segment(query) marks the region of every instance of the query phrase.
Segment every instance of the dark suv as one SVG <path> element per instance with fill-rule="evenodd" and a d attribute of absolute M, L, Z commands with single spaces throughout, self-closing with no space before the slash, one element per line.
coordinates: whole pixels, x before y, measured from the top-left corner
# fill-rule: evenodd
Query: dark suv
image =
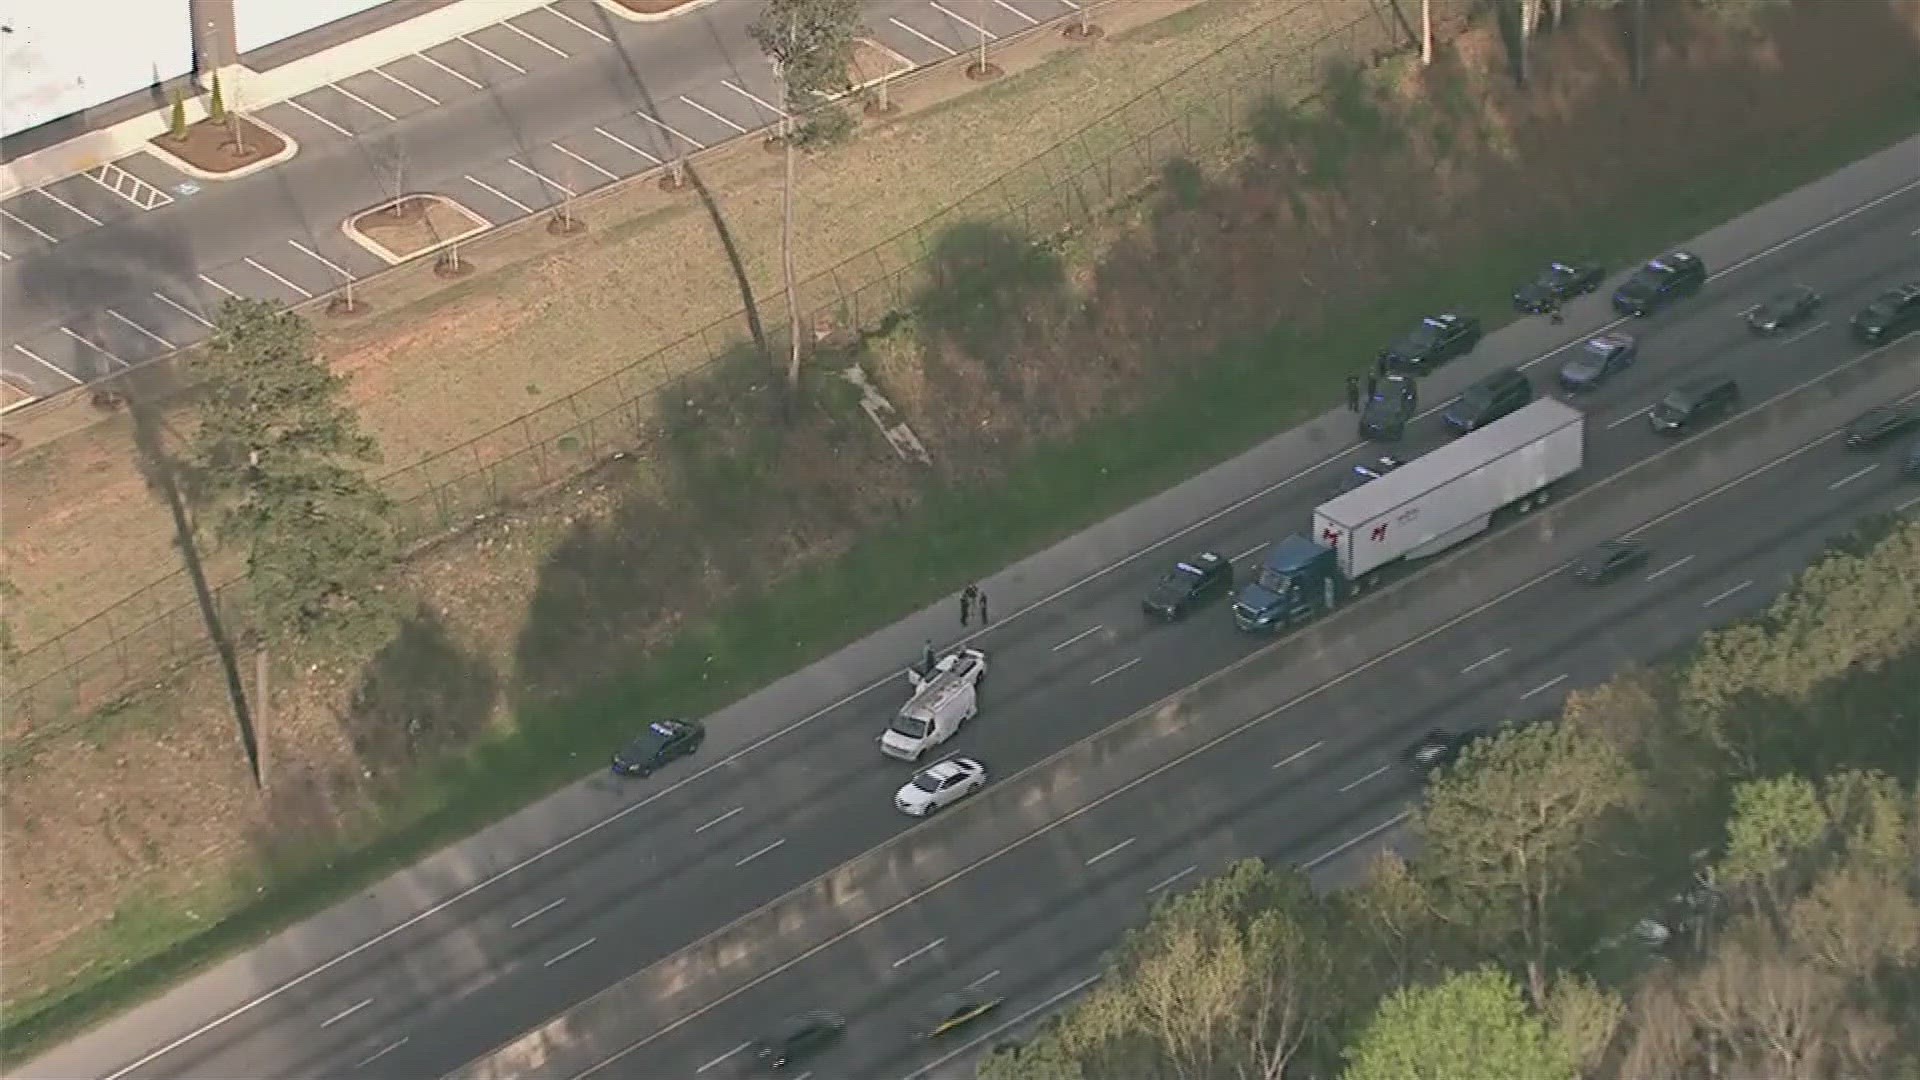
<path fill-rule="evenodd" d="M 1470 433 L 1523 408 L 1534 400 L 1533 388 L 1525 373 L 1516 368 L 1508 368 L 1492 373 L 1471 385 L 1445 410 L 1444 419 L 1448 427 L 1459 434 Z"/>
<path fill-rule="evenodd" d="M 1884 291 L 1853 317 L 1851 324 L 1854 334 L 1864 345 L 1877 346 L 1920 328 L 1920 283 L 1909 283 Z"/>
<path fill-rule="evenodd" d="M 1705 283 L 1707 275 L 1704 263 L 1698 256 L 1684 250 L 1675 250 L 1647 262 L 1614 292 L 1612 299 L 1613 308 L 1620 314 L 1630 316 L 1643 316 L 1651 314 L 1671 300 L 1696 293 Z"/>
<path fill-rule="evenodd" d="M 1649 421 L 1654 431 L 1664 435 L 1678 435 L 1699 422 L 1729 415 L 1739 407 L 1739 391 L 1736 381 L 1728 376 L 1704 376 L 1680 383 L 1649 410 Z"/>
<path fill-rule="evenodd" d="M 669 719 L 652 722 L 642 734 L 612 756 L 611 770 L 615 775 L 646 777 L 678 758 L 694 754 L 704 742 L 704 727 L 696 720 Z"/>

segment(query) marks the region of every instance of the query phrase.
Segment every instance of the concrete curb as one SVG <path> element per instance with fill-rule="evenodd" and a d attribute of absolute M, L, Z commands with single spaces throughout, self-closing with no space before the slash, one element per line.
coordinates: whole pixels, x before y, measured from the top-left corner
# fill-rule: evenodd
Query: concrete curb
<path fill-rule="evenodd" d="M 418 192 L 400 196 L 348 215 L 341 222 L 341 230 L 351 241 L 391 266 L 395 266 L 470 239 L 489 230 L 493 226 L 480 215 L 452 197 L 432 192 Z M 410 199 L 429 200 L 451 208 L 472 224 L 467 230 L 405 255 L 399 255 L 365 233 L 354 224 L 359 219 L 389 208 Z"/>
<path fill-rule="evenodd" d="M 250 114 L 241 114 L 248 122 L 281 139 L 284 144 L 282 150 L 271 156 L 225 172 L 215 172 L 200 168 L 167 150 L 157 142 L 150 140 L 143 145 L 145 151 L 183 174 L 208 182 L 222 182 L 238 179 L 277 165 L 296 156 L 301 145 L 289 134 L 269 123 Z"/>
<path fill-rule="evenodd" d="M 667 11 L 656 13 L 635 12 L 614 0 L 596 0 L 597 7 L 618 18 L 637 23 L 653 23 L 662 22 L 688 14 L 716 2 L 716 0 L 694 0 Z"/>

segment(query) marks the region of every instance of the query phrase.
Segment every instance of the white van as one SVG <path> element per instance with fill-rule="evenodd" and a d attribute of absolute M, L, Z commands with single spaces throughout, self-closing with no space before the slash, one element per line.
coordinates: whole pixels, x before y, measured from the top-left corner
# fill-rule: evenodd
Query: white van
<path fill-rule="evenodd" d="M 910 669 L 907 674 L 915 692 L 879 739 L 881 752 L 888 756 L 908 761 L 918 761 L 926 751 L 950 739 L 978 710 L 978 687 L 986 671 L 986 654 L 978 649 L 961 649 L 940 658 L 929 675 Z"/>

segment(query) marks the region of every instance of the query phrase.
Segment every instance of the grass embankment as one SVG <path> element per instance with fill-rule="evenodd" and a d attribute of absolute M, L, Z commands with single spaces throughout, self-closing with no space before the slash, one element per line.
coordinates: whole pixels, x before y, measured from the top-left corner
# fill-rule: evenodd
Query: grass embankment
<path fill-rule="evenodd" d="M 66 968 L 90 973 L 10 1009 L 0 1047 L 13 1059 L 335 901 L 381 875 L 512 811 L 580 773 L 580 748 L 607 746 L 637 714 L 704 713 L 979 576 L 1313 414 L 1336 400 L 1341 379 L 1410 313 L 1477 297 L 1492 317 L 1509 288 L 1549 256 L 1575 250 L 1617 265 L 1717 223 L 1912 132 L 1920 118 L 1920 101 L 1910 93 L 1844 112 L 1792 143 L 1691 181 L 1609 187 L 1604 210 L 1565 215 L 1558 229 L 1533 228 L 1522 238 L 1490 231 L 1483 246 L 1448 250 L 1443 267 L 1408 271 L 1366 297 L 1338 296 L 1312 319 L 1231 342 L 1216 357 L 1184 363 L 1185 377 L 1164 381 L 1134 410 L 1089 421 L 1069 435 L 1030 445 L 997 471 L 1005 480 L 933 487 L 894 525 L 862 535 L 846 551 L 704 618 L 692 619 L 633 670 L 557 704 L 525 706 L 510 735 L 485 742 L 456 763 L 413 778 L 405 797 L 357 846 L 342 839 L 329 865 L 297 868 L 272 877 L 259 897 L 236 903 L 244 889 L 225 894 L 226 911 L 193 919 L 174 901 L 87 937 L 62 954 Z M 1322 117 L 1314 141 L 1321 156 L 1357 152 L 1374 117 Z M 1353 130 L 1353 139 L 1337 138 L 1341 122 Z"/>

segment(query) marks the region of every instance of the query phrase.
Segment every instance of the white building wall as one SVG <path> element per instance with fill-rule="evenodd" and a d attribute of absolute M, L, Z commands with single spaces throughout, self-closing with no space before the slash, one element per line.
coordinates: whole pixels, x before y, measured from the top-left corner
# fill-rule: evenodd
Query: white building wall
<path fill-rule="evenodd" d="M 0 135 L 11 135 L 187 74 L 192 70 L 192 31 L 187 0 L 0 0 L 0 101 Z M 293 8 L 304 6 L 285 0 L 276 0 Z"/>
<path fill-rule="evenodd" d="M 234 0 L 235 28 L 238 50 L 243 54 L 389 2 L 407 4 L 410 0 L 275 0 Z"/>

